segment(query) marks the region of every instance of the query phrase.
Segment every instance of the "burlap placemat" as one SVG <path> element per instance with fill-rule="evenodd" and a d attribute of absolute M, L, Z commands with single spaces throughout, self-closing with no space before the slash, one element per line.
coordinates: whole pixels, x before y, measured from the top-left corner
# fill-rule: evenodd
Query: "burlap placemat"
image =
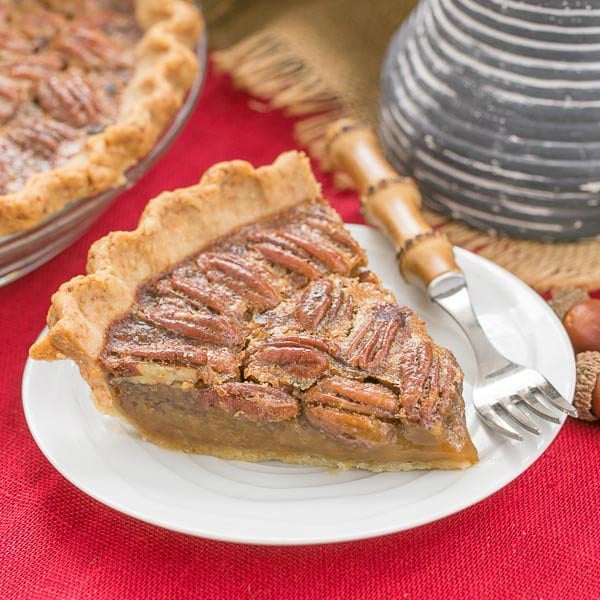
<path fill-rule="evenodd" d="M 375 0 L 368 2 L 345 0 L 289 0 L 282 2 L 271 0 L 210 0 L 205 3 L 215 66 L 232 75 L 233 82 L 261 101 L 255 107 L 260 110 L 282 109 L 291 115 L 300 116 L 295 129 L 297 140 L 316 158 L 323 158 L 323 135 L 328 124 L 338 117 L 352 115 L 376 125 L 381 62 L 390 37 L 415 4 L 416 0 Z M 591 290 L 600 288 L 600 242 L 550 243 L 518 240 L 490 235 L 427 210 L 426 216 L 433 225 L 445 232 L 455 244 L 477 252 L 511 271 L 541 292 L 555 288 L 578 286 Z M 338 178 L 339 186 L 348 185 L 342 178 Z"/>

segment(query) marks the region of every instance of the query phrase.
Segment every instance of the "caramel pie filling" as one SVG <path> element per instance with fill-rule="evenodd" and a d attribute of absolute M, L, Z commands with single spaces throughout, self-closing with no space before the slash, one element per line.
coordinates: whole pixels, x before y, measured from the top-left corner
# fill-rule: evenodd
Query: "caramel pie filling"
<path fill-rule="evenodd" d="M 139 289 L 135 307 L 110 327 L 100 360 L 117 409 L 148 439 L 169 448 L 246 460 L 279 459 L 287 462 L 338 467 L 362 467 L 377 471 L 416 468 L 464 468 L 477 462 L 477 453 L 466 430 L 462 397 L 462 374 L 452 354 L 432 343 L 423 323 L 409 308 L 396 304 L 392 294 L 382 288 L 376 276 L 367 269 L 364 253 L 343 227 L 338 215 L 323 201 L 309 201 L 233 232 Z"/>

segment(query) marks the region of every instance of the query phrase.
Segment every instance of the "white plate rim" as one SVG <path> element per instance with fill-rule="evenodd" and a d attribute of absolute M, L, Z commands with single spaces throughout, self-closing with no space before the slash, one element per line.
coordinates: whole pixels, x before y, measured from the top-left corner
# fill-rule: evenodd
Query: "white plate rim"
<path fill-rule="evenodd" d="M 210 527 L 204 529 L 175 525 L 167 520 L 148 516 L 129 506 L 111 499 L 110 495 L 100 492 L 92 486 L 73 479 L 60 462 L 56 460 L 35 425 L 35 418 L 31 411 L 28 386 L 37 362 L 28 357 L 23 373 L 22 386 L 23 407 L 27 424 L 32 436 L 42 453 L 54 468 L 69 482 L 89 496 L 111 508 L 141 521 L 184 534 L 222 541 L 245 544 L 292 546 L 346 542 L 387 535 L 416 528 L 452 515 L 471 507 L 499 491 L 526 471 L 545 453 L 564 425 L 565 419 L 545 436 L 543 448 L 528 460 L 522 461 L 520 470 L 514 471 L 493 485 L 483 485 L 480 493 L 471 495 L 453 505 L 451 510 L 442 509 L 431 512 L 419 519 L 413 519 L 409 526 L 398 527 L 393 525 L 374 527 L 368 530 L 335 535 L 312 536 L 306 539 L 295 539 L 256 535 L 251 538 L 246 535 L 223 534 Z M 489 270 L 503 277 L 507 277 L 546 310 L 549 318 L 553 317 L 559 324 L 560 321 L 540 295 L 514 275 L 489 260 L 460 248 L 455 247 L 457 260 L 472 260 Z M 575 361 L 573 352 L 567 355 L 572 357 L 568 370 L 572 375 L 570 380 L 564 384 L 568 390 L 567 399 L 571 401 L 574 393 L 575 383 Z M 564 346 L 571 347 L 567 333 L 562 326 L 558 330 Z M 345 225 L 351 229 L 371 229 L 367 225 Z M 39 335 L 44 336 L 46 328 Z"/>

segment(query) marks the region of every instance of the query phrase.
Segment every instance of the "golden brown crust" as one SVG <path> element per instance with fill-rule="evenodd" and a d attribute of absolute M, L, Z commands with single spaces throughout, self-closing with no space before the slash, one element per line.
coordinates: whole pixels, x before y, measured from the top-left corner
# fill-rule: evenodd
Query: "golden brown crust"
<path fill-rule="evenodd" d="M 122 184 L 125 172 L 151 149 L 178 109 L 196 77 L 199 68 L 194 49 L 202 30 L 203 21 L 195 6 L 186 0 L 135 0 L 136 18 L 144 34 L 136 48 L 136 64 L 132 79 L 124 91 L 122 107 L 117 121 L 100 133 L 89 138 L 82 151 L 62 167 L 32 176 L 19 191 L 0 196 L 0 235 L 23 230 L 34 226 L 72 201 L 85 198 Z"/>
<path fill-rule="evenodd" d="M 98 358 L 103 346 L 105 332 L 113 321 L 128 311 L 134 303 L 137 289 L 141 283 L 166 271 L 218 238 L 241 226 L 320 195 L 319 187 L 311 171 L 308 159 L 299 151 L 281 154 L 272 165 L 255 169 L 248 162 L 236 161 L 217 164 L 207 171 L 198 185 L 162 194 L 149 202 L 135 231 L 128 232 L 114 232 L 96 242 L 91 248 L 88 257 L 87 276 L 79 276 L 62 285 L 54 295 L 48 317 L 49 334 L 31 348 L 30 354 L 34 359 L 52 360 L 71 358 L 77 363 L 83 376 L 89 384 L 100 406 L 109 410 L 112 400 L 98 364 Z"/>
<path fill-rule="evenodd" d="M 284 452 L 279 449 L 268 451 L 249 450 L 237 447 L 218 447 L 214 445 L 198 443 L 184 450 L 200 454 L 207 454 L 228 460 L 235 460 L 249 462 L 260 462 L 274 460 L 286 463 L 340 470 L 363 469 L 378 473 L 393 471 L 432 470 L 452 470 L 469 468 L 477 462 L 477 457 L 467 455 L 458 460 L 455 456 L 418 461 L 412 459 L 401 462 L 380 461 L 380 463 L 355 460 L 337 460 L 308 453 L 300 453 Z M 152 439 L 151 441 L 163 447 L 174 450 L 182 450 L 178 446 Z"/>

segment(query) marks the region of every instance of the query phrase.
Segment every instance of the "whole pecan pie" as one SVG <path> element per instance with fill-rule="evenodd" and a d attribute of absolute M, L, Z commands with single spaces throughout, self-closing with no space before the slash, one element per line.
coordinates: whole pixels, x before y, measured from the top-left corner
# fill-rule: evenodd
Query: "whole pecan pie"
<path fill-rule="evenodd" d="M 49 334 L 31 348 L 31 356 L 41 360 L 72 358 L 91 387 L 99 409 L 116 412 L 133 424 L 146 439 L 170 448 L 250 461 L 276 459 L 287 462 L 347 468 L 360 467 L 376 471 L 421 468 L 465 468 L 478 460 L 465 425 L 461 370 L 450 352 L 432 343 L 423 323 L 407 306 L 399 305 L 367 267 L 364 252 L 344 228 L 338 216 L 322 198 L 305 156 L 291 151 L 280 156 L 273 165 L 256 169 L 240 160 L 211 167 L 197 186 L 163 193 L 148 204 L 135 231 L 113 233 L 93 244 L 88 257 L 88 274 L 64 283 L 54 296 L 48 318 Z"/>
<path fill-rule="evenodd" d="M 196 7 L 186 0 L 0 0 L 0 235 L 32 227 L 68 203 L 122 184 L 124 171 L 149 151 L 180 106 L 195 78 L 199 67 L 194 49 L 201 33 L 202 19 Z"/>

